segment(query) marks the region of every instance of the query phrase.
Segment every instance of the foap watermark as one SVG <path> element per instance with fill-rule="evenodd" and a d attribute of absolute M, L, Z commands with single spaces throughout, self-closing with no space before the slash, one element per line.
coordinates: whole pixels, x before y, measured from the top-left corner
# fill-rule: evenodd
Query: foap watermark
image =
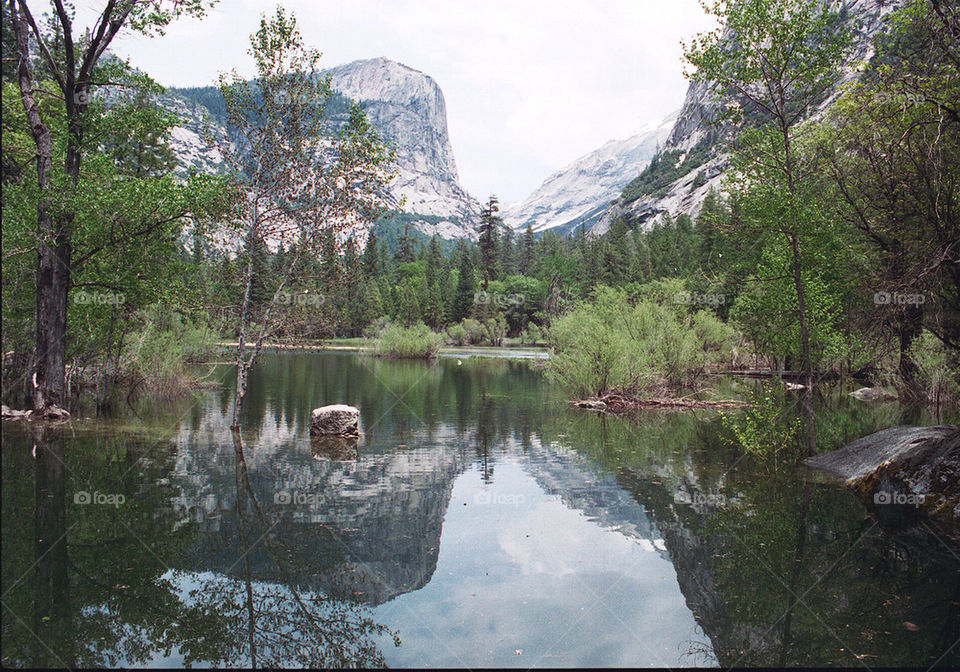
<path fill-rule="evenodd" d="M 274 503 L 278 505 L 311 505 L 319 503 L 322 499 L 320 495 L 316 493 L 293 490 L 294 491 L 280 491 L 275 493 L 274 498 Z"/>
<path fill-rule="evenodd" d="M 726 504 L 727 498 L 722 494 L 713 494 L 691 493 L 681 491 L 674 493 L 674 499 L 676 503 L 688 505 L 699 511 L 708 508 L 722 507 Z"/>
<path fill-rule="evenodd" d="M 925 303 L 925 296 L 922 294 L 903 294 L 895 292 L 893 293 L 882 291 L 875 293 L 873 298 L 875 305 L 921 305 Z"/>
<path fill-rule="evenodd" d="M 119 306 L 126 302 L 124 293 L 108 292 L 88 292 L 84 290 L 80 290 L 72 294 L 72 300 L 75 305 L 112 305 Z"/>
<path fill-rule="evenodd" d="M 895 505 L 920 507 L 924 502 L 926 495 L 922 494 L 880 490 L 874 493 L 874 504 L 879 505 Z"/>
<path fill-rule="evenodd" d="M 74 503 L 78 505 L 102 505 L 113 506 L 117 508 L 125 503 L 125 495 L 118 493 L 102 493 L 98 491 L 91 493 L 87 491 L 79 491 L 74 494 Z"/>
<path fill-rule="evenodd" d="M 709 305 L 715 307 L 725 304 L 725 295 L 712 293 L 699 293 L 682 291 L 684 292 L 677 292 L 674 296 L 674 303 L 692 305 Z"/>
<path fill-rule="evenodd" d="M 526 302 L 525 295 L 518 294 L 493 293 L 485 291 L 477 291 L 474 296 L 474 303 L 485 305 L 493 304 L 499 307 L 521 306 Z"/>
<path fill-rule="evenodd" d="M 474 503 L 480 505 L 511 505 L 517 507 L 525 503 L 526 499 L 524 495 L 520 493 L 492 493 L 482 490 L 474 495 Z"/>
<path fill-rule="evenodd" d="M 283 291 L 278 294 L 278 302 L 280 305 L 313 306 L 318 307 L 323 305 L 326 301 L 325 294 L 308 292 L 298 293 L 287 292 Z"/>
<path fill-rule="evenodd" d="M 877 92 L 872 98 L 873 102 L 877 104 L 886 104 L 890 103 L 897 104 L 904 106 L 919 106 L 925 102 L 924 96 L 914 93 Z"/>

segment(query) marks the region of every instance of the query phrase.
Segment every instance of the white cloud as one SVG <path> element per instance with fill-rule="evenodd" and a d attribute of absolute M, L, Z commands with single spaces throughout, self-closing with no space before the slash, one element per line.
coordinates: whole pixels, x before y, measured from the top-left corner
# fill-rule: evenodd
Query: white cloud
<path fill-rule="evenodd" d="M 288 0 L 283 4 L 297 15 L 307 41 L 324 51 L 323 65 L 331 66 L 357 59 L 385 56 L 430 74 L 442 88 L 447 102 L 450 135 L 464 186 L 480 199 L 495 191 L 506 202 L 524 198 L 550 173 L 612 138 L 625 137 L 644 123 L 659 120 L 681 105 L 685 89 L 678 42 L 712 26 L 695 0 L 318 0 Z M 235 68 L 244 75 L 252 74 L 247 39 L 262 12 L 272 11 L 275 3 L 262 0 L 223 0 L 204 21 L 181 20 L 170 26 L 165 37 L 151 39 L 124 34 L 114 49 L 166 85 L 201 85 L 214 83 L 219 72 Z M 78 20 L 89 23 L 93 13 L 89 2 L 78 3 Z"/>

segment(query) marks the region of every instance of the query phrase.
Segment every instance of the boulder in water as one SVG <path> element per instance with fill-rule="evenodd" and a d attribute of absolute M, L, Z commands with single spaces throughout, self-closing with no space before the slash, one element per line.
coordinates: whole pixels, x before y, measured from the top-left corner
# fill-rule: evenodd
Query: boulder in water
<path fill-rule="evenodd" d="M 861 401 L 871 402 L 874 401 L 891 401 L 897 399 L 896 395 L 879 388 L 874 388 L 864 387 L 850 393 L 851 396 Z"/>
<path fill-rule="evenodd" d="M 960 425 L 938 425 L 925 427 L 899 426 L 883 430 L 854 441 L 841 449 L 806 459 L 808 465 L 837 475 L 856 493 L 869 509 L 882 518 L 905 520 L 925 516 L 946 524 L 953 534 L 960 532 Z"/>
<path fill-rule="evenodd" d="M 336 404 L 313 409 L 311 417 L 311 428 L 310 432 L 312 436 L 331 436 L 354 437 L 359 436 L 359 409 L 348 405 Z"/>

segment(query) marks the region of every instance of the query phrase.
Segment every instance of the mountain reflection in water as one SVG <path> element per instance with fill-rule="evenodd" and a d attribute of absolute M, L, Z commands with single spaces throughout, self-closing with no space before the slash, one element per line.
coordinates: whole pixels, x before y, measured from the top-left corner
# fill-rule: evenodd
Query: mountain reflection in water
<path fill-rule="evenodd" d="M 688 665 L 958 664 L 960 583 L 955 557 L 896 541 L 875 527 L 859 503 L 832 483 L 811 481 L 802 469 L 768 476 L 720 442 L 717 416 L 703 412 L 648 414 L 635 423 L 569 408 L 528 361 L 390 362 L 349 354 L 289 354 L 266 355 L 251 376 L 241 436 L 230 434 L 230 369 L 221 370 L 226 387 L 147 417 L 32 429 L 3 423 L 3 663 L 22 666 L 219 665 L 671 666 Z M 902 421 L 898 408 L 852 405 L 840 398 L 817 410 L 826 441 L 835 444 Z M 360 407 L 363 436 L 355 447 L 310 442 L 307 424 L 312 407 L 341 402 Z"/>

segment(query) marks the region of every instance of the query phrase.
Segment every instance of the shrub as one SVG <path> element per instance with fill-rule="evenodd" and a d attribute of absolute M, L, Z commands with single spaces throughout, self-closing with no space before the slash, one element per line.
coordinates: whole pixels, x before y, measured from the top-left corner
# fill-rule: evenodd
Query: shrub
<path fill-rule="evenodd" d="M 795 440 L 801 429 L 801 419 L 790 412 L 794 405 L 787 399 L 784 386 L 778 383 L 770 382 L 757 387 L 752 391 L 749 406 L 737 415 L 731 416 L 721 411 L 721 421 L 725 435 L 724 440 L 729 444 L 737 447 L 776 470 L 778 465 L 784 458 L 784 454 L 791 446 L 796 447 Z"/>
<path fill-rule="evenodd" d="M 462 324 L 453 324 L 448 327 L 446 331 L 447 337 L 447 342 L 452 345 L 461 346 L 465 345 L 468 341 L 467 331 Z"/>
<path fill-rule="evenodd" d="M 420 321 L 409 328 L 391 324 L 385 328 L 376 342 L 374 351 L 377 356 L 395 358 L 430 359 L 435 357 L 443 340 L 442 336 L 432 331 Z"/>
<path fill-rule="evenodd" d="M 134 387 L 142 385 L 146 390 L 165 396 L 172 396 L 183 392 L 195 382 L 194 377 L 187 372 L 187 363 L 201 361 L 209 357 L 215 349 L 216 333 L 204 325 L 195 324 L 175 311 L 161 318 L 157 307 L 152 306 L 140 312 L 139 316 L 143 322 L 142 330 L 127 335 L 120 363 L 120 370 L 132 379 Z M 158 326 L 165 322 L 164 329 Z"/>
<path fill-rule="evenodd" d="M 523 344 L 534 345 L 543 342 L 545 339 L 544 331 L 535 323 L 530 322 L 527 327 L 520 335 L 520 342 Z"/>
<path fill-rule="evenodd" d="M 661 284 L 638 293 L 638 298 L 631 300 L 623 290 L 598 287 L 590 301 L 580 303 L 573 311 L 554 321 L 550 331 L 550 344 L 555 354 L 548 363 L 548 369 L 556 380 L 576 395 L 598 395 L 615 390 L 625 393 L 632 393 L 664 386 L 675 389 L 693 385 L 709 365 L 722 361 L 732 351 L 735 332 L 709 311 L 691 312 L 687 305 L 665 297 L 673 295 L 671 288 Z"/>
<path fill-rule="evenodd" d="M 499 314 L 495 317 L 487 318 L 483 326 L 485 339 L 491 346 L 498 347 L 502 346 L 507 330 L 507 325 L 506 320 L 503 314 Z"/>
<path fill-rule="evenodd" d="M 363 337 L 372 339 L 379 338 L 385 330 L 390 324 L 389 318 L 381 316 L 369 323 L 363 330 Z"/>
<path fill-rule="evenodd" d="M 951 352 L 931 333 L 925 330 L 913 344 L 909 353 L 917 368 L 914 380 L 917 392 L 921 394 L 925 401 L 939 405 L 943 401 L 954 400 L 960 398 L 960 374 L 958 370 L 956 353 Z"/>

